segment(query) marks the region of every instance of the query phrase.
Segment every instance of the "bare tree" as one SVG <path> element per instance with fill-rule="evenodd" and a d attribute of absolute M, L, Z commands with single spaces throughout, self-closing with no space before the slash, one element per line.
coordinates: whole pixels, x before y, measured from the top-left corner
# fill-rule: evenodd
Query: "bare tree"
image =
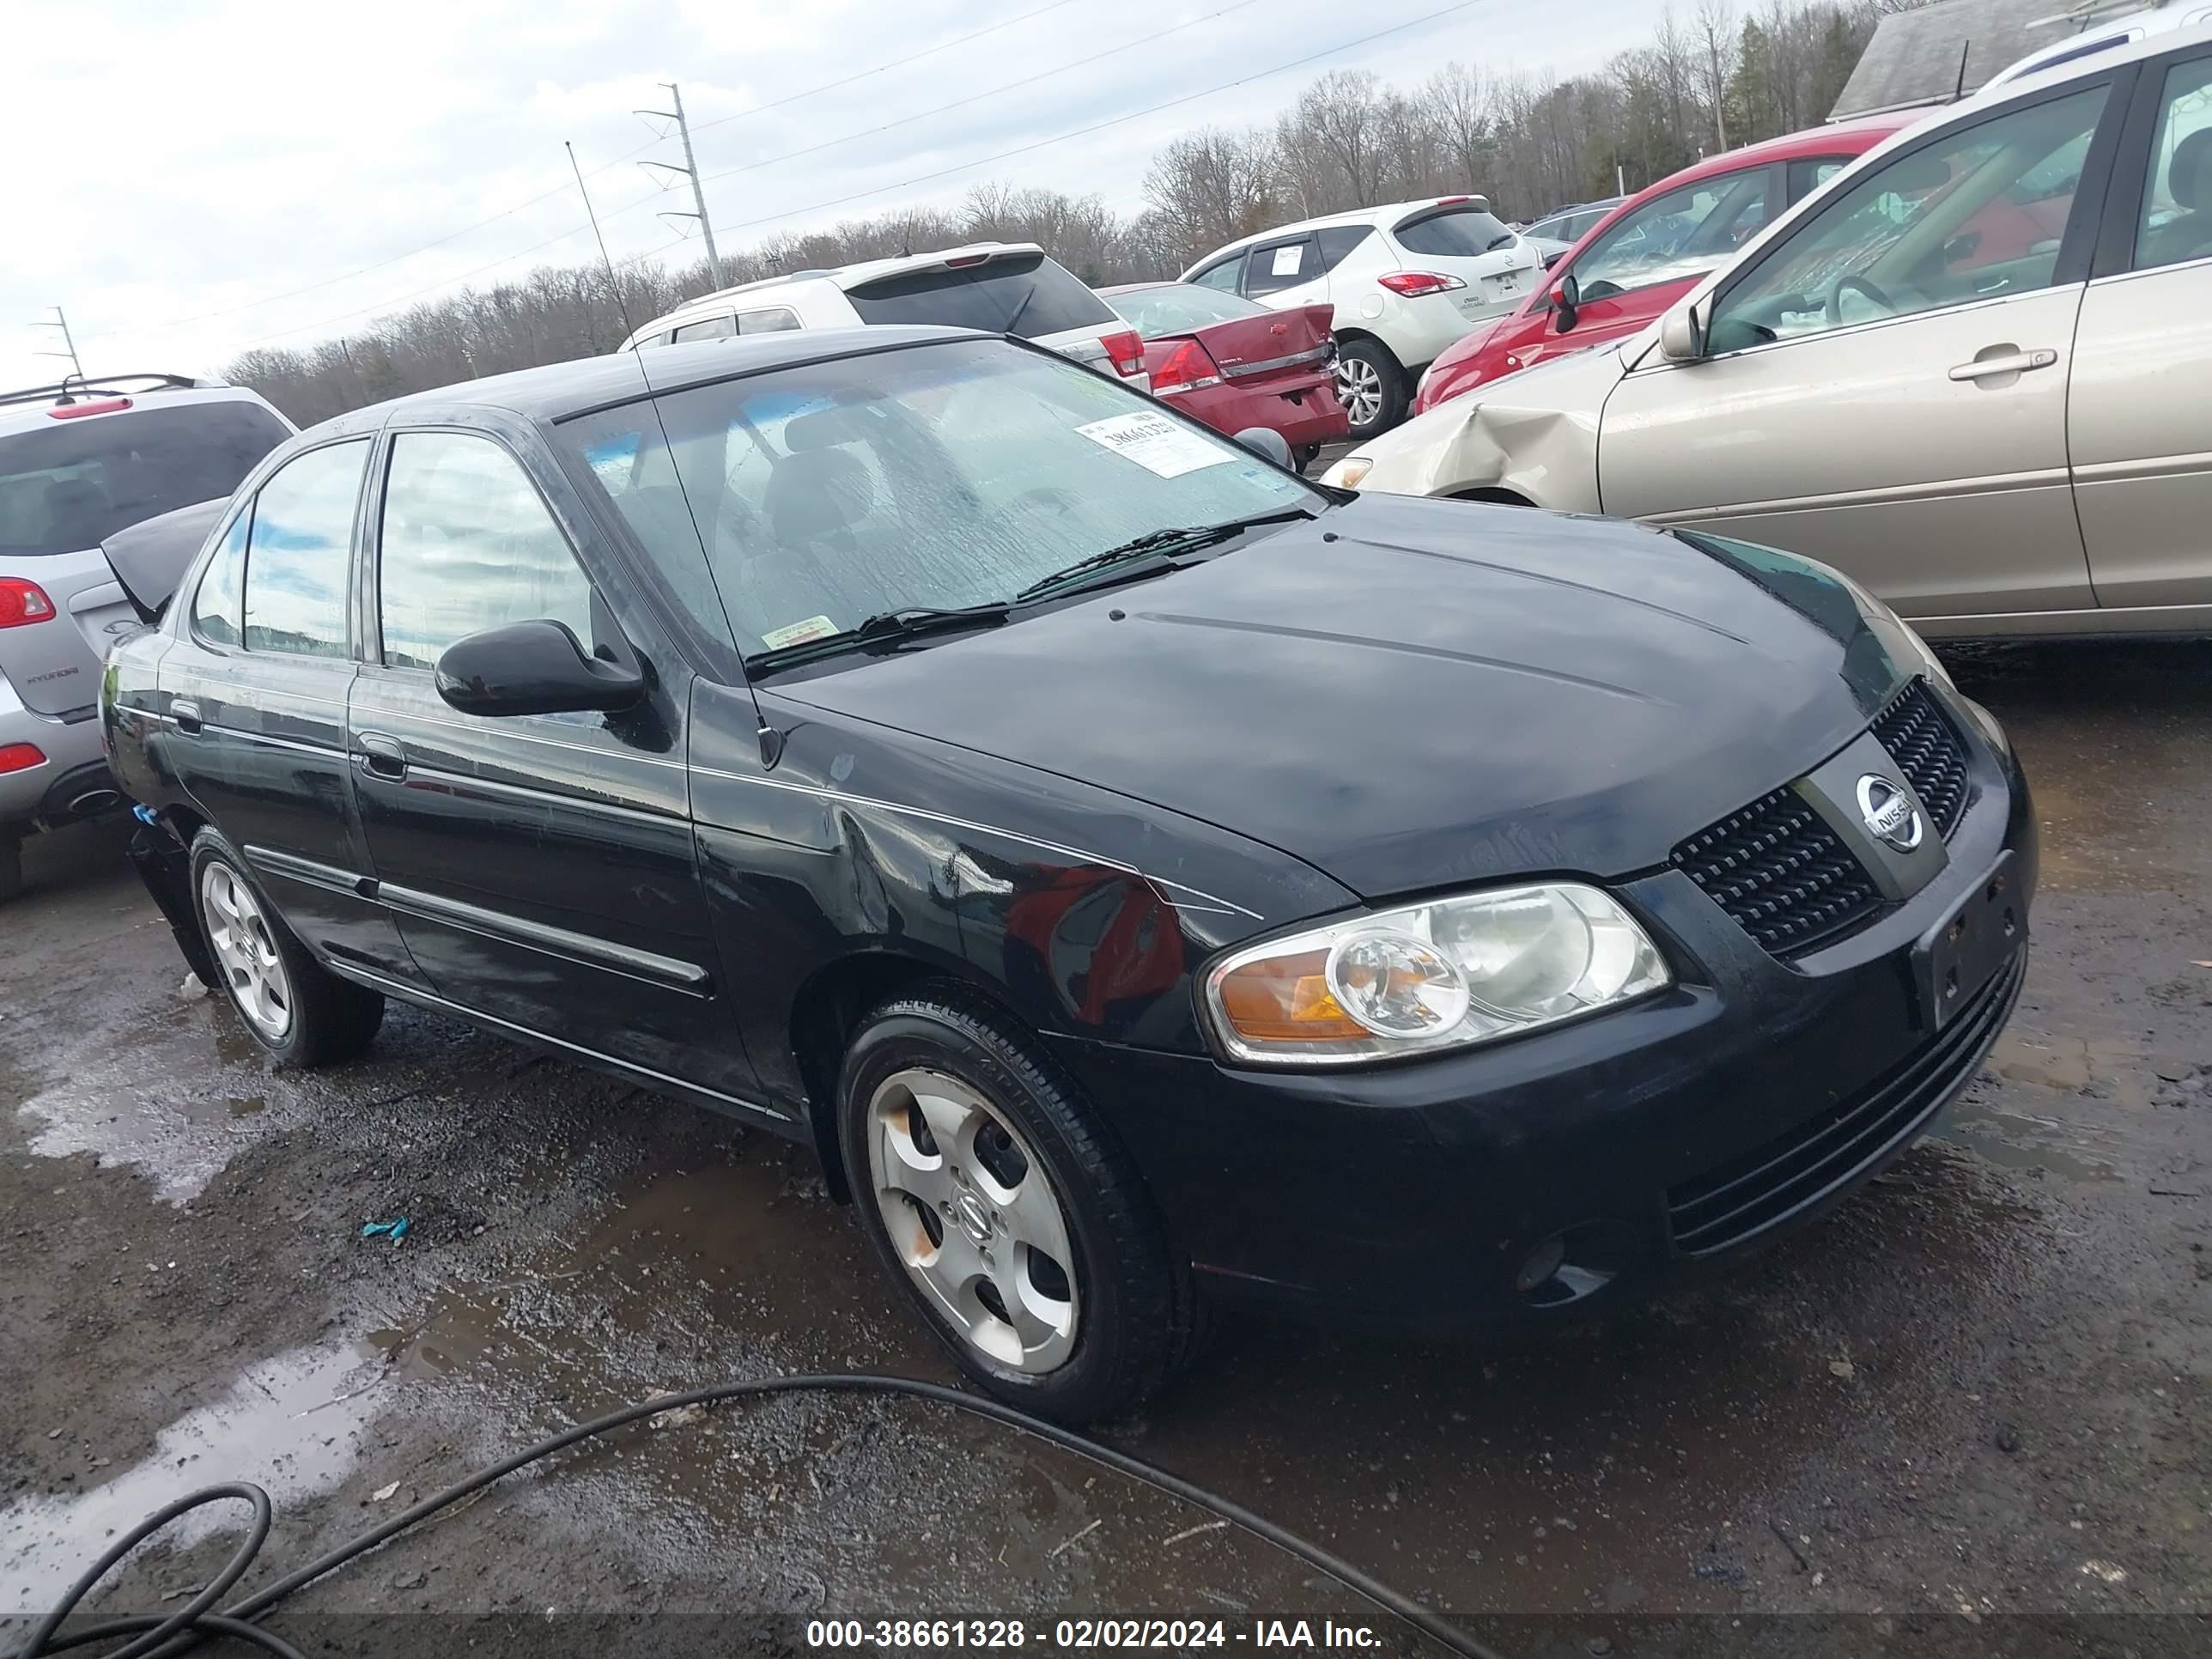
<path fill-rule="evenodd" d="M 1724 151 L 1729 148 L 1726 113 L 1729 89 L 1738 63 L 1737 26 L 1731 0 L 1699 0 L 1692 27 L 1701 94 L 1711 114 L 1717 149 Z"/>

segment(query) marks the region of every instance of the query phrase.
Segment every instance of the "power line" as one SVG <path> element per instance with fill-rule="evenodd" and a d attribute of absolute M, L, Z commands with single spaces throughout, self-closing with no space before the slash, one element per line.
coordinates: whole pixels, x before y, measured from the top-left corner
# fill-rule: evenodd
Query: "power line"
<path fill-rule="evenodd" d="M 1264 70 L 1061 134 L 908 179 L 746 221 L 724 224 L 725 231 L 748 229 L 927 183 L 1094 133 L 1335 56 L 1386 36 L 1401 33 L 1465 10 L 1486 0 L 1458 0 L 1455 3 Z"/>
<path fill-rule="evenodd" d="M 1258 0 L 1236 0 L 1234 3 L 1117 46 L 924 111 L 900 118 L 878 126 L 846 134 L 797 149 L 708 174 L 696 182 L 709 182 L 812 155 L 855 139 L 874 136 L 951 111 L 1074 70 L 1091 68 L 1103 59 L 1146 46 L 1177 33 L 1246 9 Z"/>
<path fill-rule="evenodd" d="M 396 264 L 458 240 L 567 191 L 569 185 L 564 182 L 491 216 L 400 253 L 325 279 L 245 302 L 162 322 L 133 332 L 158 333 L 270 305 L 332 286 Z M 1054 0 L 996 23 L 865 70 L 697 125 L 696 131 L 777 108 L 893 69 L 899 68 L 1066 6 L 1073 0 Z M 586 173 L 590 178 L 643 154 L 665 138 L 664 134 Z M 88 338 L 112 337 L 115 331 Z"/>
<path fill-rule="evenodd" d="M 694 131 L 698 131 L 781 107 L 826 91 L 834 90 L 890 69 L 902 67 L 936 53 L 1005 29 L 1072 3 L 1073 0 L 1052 0 L 1048 3 L 1002 21 L 939 44 L 904 58 L 761 105 L 700 124 Z"/>

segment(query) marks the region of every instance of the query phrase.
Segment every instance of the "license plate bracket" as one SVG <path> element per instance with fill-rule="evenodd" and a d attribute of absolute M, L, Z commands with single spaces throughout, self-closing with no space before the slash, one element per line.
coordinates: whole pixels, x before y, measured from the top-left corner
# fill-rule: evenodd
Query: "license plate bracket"
<path fill-rule="evenodd" d="M 2016 877 L 2012 854 L 2008 850 L 1915 945 L 1911 958 L 1920 1018 L 1925 1030 L 1941 1030 L 1960 1008 L 1966 1007 L 2024 944 L 2027 933 L 2026 896 Z"/>

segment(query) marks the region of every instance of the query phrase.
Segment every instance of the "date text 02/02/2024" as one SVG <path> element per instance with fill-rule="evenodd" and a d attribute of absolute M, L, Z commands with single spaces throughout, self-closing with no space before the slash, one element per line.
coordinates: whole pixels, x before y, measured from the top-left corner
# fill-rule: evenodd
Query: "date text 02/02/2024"
<path fill-rule="evenodd" d="M 1240 1644 L 1274 1650 L 1371 1649 L 1382 1645 L 1380 1637 L 1369 1626 L 1325 1620 L 1316 1626 L 1308 1620 L 1256 1620 L 1249 1629 L 1231 1629 L 1224 1620 L 1077 1619 L 1057 1620 L 1051 1632 L 1051 1646 L 1060 1650 L 1098 1648 L 1182 1650 Z M 810 1620 L 805 1633 L 809 1647 L 830 1649 L 890 1648 L 895 1650 L 1018 1649 L 1045 1641 L 1042 1629 L 1032 1633 L 1021 1620 Z"/>

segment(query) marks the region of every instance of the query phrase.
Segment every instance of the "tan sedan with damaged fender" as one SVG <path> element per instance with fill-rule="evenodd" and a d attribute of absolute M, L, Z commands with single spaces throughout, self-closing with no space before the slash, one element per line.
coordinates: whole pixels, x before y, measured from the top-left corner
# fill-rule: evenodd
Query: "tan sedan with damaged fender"
<path fill-rule="evenodd" d="M 2212 27 L 2172 32 L 1992 89 L 1887 141 L 1806 200 L 1638 337 L 1524 370 L 1363 445 L 1327 475 L 1345 486 L 1623 515 L 1735 535 L 1824 561 L 1864 583 L 1929 635 L 2212 632 Z"/>

